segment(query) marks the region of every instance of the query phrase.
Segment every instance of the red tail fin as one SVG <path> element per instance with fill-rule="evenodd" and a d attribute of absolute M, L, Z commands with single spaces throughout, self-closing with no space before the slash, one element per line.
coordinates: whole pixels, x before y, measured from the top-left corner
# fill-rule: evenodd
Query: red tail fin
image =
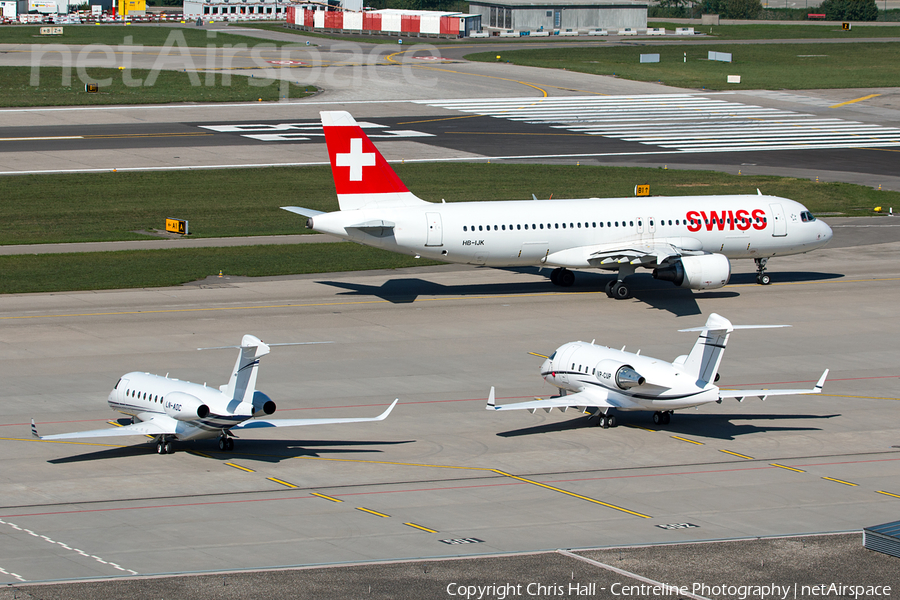
<path fill-rule="evenodd" d="M 353 210 L 366 207 L 406 206 L 423 202 L 411 194 L 378 150 L 349 113 L 342 111 L 324 111 L 320 113 L 335 185 L 341 210 Z"/>

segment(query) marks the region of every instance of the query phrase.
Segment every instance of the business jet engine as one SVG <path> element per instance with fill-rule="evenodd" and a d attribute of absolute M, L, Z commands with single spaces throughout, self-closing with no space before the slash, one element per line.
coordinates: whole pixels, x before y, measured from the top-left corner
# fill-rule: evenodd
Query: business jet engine
<path fill-rule="evenodd" d="M 614 382 L 616 386 L 623 390 L 625 390 L 642 385 L 646 382 L 645 378 L 634 370 L 632 366 L 627 364 L 623 364 L 617 361 L 608 359 L 602 361 L 597 365 L 596 374 L 599 379 Z"/>
<path fill-rule="evenodd" d="M 173 392 L 166 395 L 164 399 L 164 407 L 165 413 L 170 417 L 182 421 L 191 421 L 199 418 L 202 419 L 208 416 L 210 412 L 209 407 L 196 397 L 190 394 L 182 392 Z"/>
<path fill-rule="evenodd" d="M 266 415 L 270 415 L 274 413 L 276 409 L 276 404 L 265 394 L 259 391 L 254 391 L 252 402 L 253 408 L 253 417 L 260 417 Z"/>
<path fill-rule="evenodd" d="M 654 269 L 651 275 L 656 279 L 671 282 L 678 287 L 697 290 L 714 289 L 720 288 L 727 284 L 730 277 L 730 263 L 727 257 L 721 254 L 709 254 L 697 256 L 683 256 L 670 265 L 665 267 Z"/>

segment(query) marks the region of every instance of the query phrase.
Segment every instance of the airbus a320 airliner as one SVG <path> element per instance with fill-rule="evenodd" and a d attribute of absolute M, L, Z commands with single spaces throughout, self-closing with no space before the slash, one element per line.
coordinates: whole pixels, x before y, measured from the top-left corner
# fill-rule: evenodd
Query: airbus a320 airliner
<path fill-rule="evenodd" d="M 667 197 L 428 203 L 410 192 L 348 112 L 320 112 L 340 209 L 329 213 L 293 206 L 282 208 L 307 217 L 306 228 L 390 251 L 453 263 L 463 263 L 501 267 L 524 266 L 554 267 L 549 278 L 555 285 L 570 286 L 575 282 L 572 269 L 595 268 L 616 271 L 618 277 L 605 288 L 610 297 L 622 299 L 632 296 L 625 279 L 640 268 L 652 269 L 653 277 L 693 290 L 719 289 L 728 282 L 731 272 L 730 259 L 755 259 L 758 283 L 765 285 L 771 282 L 765 266 L 769 257 L 803 253 L 822 247 L 832 238 L 832 230 L 799 203 L 785 198 L 762 195 L 720 195 Z"/>

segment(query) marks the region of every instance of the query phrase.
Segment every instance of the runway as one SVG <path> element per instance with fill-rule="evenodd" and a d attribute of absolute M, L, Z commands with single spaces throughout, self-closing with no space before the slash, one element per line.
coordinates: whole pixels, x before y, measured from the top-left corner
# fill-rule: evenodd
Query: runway
<path fill-rule="evenodd" d="M 900 499 L 896 419 L 897 322 L 892 311 L 900 274 L 892 258 L 899 242 L 855 246 L 865 231 L 846 229 L 849 245 L 769 262 L 776 285 L 753 285 L 752 264 L 740 263 L 729 287 L 692 295 L 641 277 L 632 302 L 612 302 L 602 292 L 603 275 L 582 274 L 573 290 L 560 292 L 538 273 L 447 266 L 384 272 L 288 277 L 161 289 L 2 297 L 2 437 L 4 494 L 0 525 L 7 541 L 0 549 L 0 582 L 35 581 L 340 563 L 848 531 L 894 519 Z M 702 323 L 709 312 L 719 312 L 737 324 L 784 323 L 791 329 L 735 332 L 724 357 L 722 386 L 809 386 L 826 367 L 832 370 L 823 395 L 730 403 L 677 413 L 664 431 L 653 426 L 648 413 L 622 413 L 620 427 L 602 431 L 573 413 L 488 413 L 482 407 L 491 384 L 502 402 L 550 394 L 529 351 L 544 353 L 571 339 L 587 339 L 669 360 L 691 348 L 695 335 L 676 332 Z M 228 350 L 198 352 L 195 348 L 232 345 L 246 332 L 270 342 L 331 341 L 328 345 L 274 348 L 261 366 L 259 386 L 280 406 L 276 416 L 375 415 L 397 396 L 401 402 L 386 422 L 370 424 L 242 434 L 232 455 L 218 452 L 212 443 L 186 444 L 173 456 L 157 456 L 151 444 L 54 443 L 29 440 L 28 421 L 34 416 L 42 434 L 96 428 L 114 416 L 104 399 L 120 374 L 137 369 L 217 385 L 225 380 L 234 357 Z"/>

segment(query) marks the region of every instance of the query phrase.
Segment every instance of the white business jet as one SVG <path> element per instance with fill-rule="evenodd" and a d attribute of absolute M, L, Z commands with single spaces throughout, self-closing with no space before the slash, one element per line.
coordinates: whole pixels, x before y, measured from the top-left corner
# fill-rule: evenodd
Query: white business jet
<path fill-rule="evenodd" d="M 718 314 L 712 313 L 703 327 L 680 330 L 686 332 L 699 331 L 700 335 L 689 355 L 680 356 L 671 363 L 651 357 L 584 342 L 571 342 L 561 346 L 545 360 L 541 367 L 543 380 L 559 388 L 560 396 L 526 402 L 496 405 L 493 386 L 488 399 L 487 410 L 507 410 L 526 409 L 533 413 L 540 408 L 549 413 L 554 407 L 564 411 L 571 406 L 585 412 L 600 415 L 598 424 L 604 428 L 616 426 L 616 416 L 611 411 L 654 411 L 653 422 L 659 425 L 669 424 L 672 411 L 733 398 L 742 401 L 747 397 L 758 397 L 764 400 L 767 396 L 821 393 L 828 372 L 827 368 L 813 389 L 759 389 L 725 390 L 715 385 L 722 356 L 730 334 L 735 329 L 786 327 L 782 325 L 735 326 Z"/>
<path fill-rule="evenodd" d="M 555 285 L 572 286 L 575 268 L 595 268 L 617 271 L 617 279 L 606 286 L 608 296 L 624 300 L 632 295 L 624 280 L 639 267 L 651 269 L 654 277 L 684 288 L 699 290 L 720 288 L 728 282 L 732 270 L 729 259 L 750 258 L 756 260 L 758 284 L 771 283 L 765 267 L 769 257 L 809 252 L 826 244 L 832 237 L 830 226 L 818 220 L 800 203 L 784 198 L 761 195 L 734 195 L 667 197 L 465 202 L 436 204 L 423 201 L 409 191 L 348 112 L 320 112 L 340 209 L 329 213 L 293 206 L 281 208 L 307 217 L 306 228 L 395 252 L 447 262 L 503 267 L 524 266 L 554 267 L 549 278 Z"/>
<path fill-rule="evenodd" d="M 139 372 L 132 372 L 122 376 L 108 396 L 108 404 L 114 410 L 132 416 L 132 424 L 119 427 L 44 436 L 38 436 L 35 424 L 32 419 L 32 435 L 43 440 L 52 440 L 137 435 L 145 435 L 155 437 L 158 454 L 173 453 L 173 442 L 177 440 L 191 440 L 218 437 L 219 450 L 229 451 L 234 449 L 233 431 L 246 429 L 367 422 L 384 420 L 398 403 L 397 399 L 379 416 L 368 418 L 259 419 L 275 412 L 276 405 L 268 396 L 256 389 L 259 359 L 270 352 L 270 347 L 253 335 L 244 335 L 239 350 L 239 354 L 228 384 L 217 389 L 168 377 Z"/>

